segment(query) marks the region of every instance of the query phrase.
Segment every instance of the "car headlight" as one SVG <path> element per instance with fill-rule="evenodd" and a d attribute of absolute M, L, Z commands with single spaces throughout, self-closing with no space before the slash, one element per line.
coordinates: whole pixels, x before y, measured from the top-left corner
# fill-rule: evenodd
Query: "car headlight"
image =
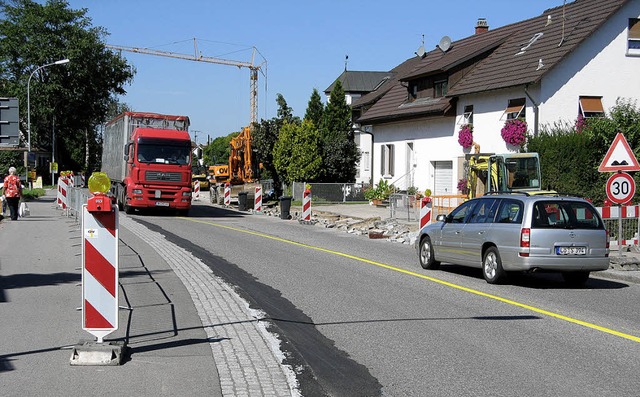
<path fill-rule="evenodd" d="M 140 194 L 141 196 L 142 192 L 143 194 L 142 189 L 133 189 L 132 192 L 134 194 Z"/>
<path fill-rule="evenodd" d="M 190 192 L 183 191 L 182 194 L 182 196 L 191 196 L 192 193 Z"/>

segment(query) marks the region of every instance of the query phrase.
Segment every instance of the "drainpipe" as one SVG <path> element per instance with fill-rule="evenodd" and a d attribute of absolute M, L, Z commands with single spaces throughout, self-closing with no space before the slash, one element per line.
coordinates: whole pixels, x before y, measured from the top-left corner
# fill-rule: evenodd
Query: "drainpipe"
<path fill-rule="evenodd" d="M 528 91 L 528 85 L 525 85 L 524 92 L 527 97 L 533 105 L 534 117 L 534 137 L 538 135 L 539 131 L 539 104 L 533 99 Z"/>

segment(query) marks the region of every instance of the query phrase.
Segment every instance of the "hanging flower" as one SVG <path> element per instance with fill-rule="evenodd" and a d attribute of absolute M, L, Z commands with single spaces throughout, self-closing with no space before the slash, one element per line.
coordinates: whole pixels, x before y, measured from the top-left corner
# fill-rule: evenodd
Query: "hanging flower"
<path fill-rule="evenodd" d="M 505 122 L 504 126 L 501 131 L 501 135 L 503 139 L 507 144 L 515 146 L 521 146 L 526 140 L 527 128 L 527 124 L 525 121 L 518 119 L 510 119 Z"/>
<path fill-rule="evenodd" d="M 575 127 L 576 132 L 581 134 L 586 125 L 586 120 L 583 116 L 582 114 L 579 114 L 576 120 Z"/>
<path fill-rule="evenodd" d="M 473 126 L 470 124 L 463 124 L 458 134 L 458 142 L 462 147 L 466 149 L 471 147 L 473 143 Z"/>
<path fill-rule="evenodd" d="M 468 180 L 465 178 L 459 179 L 457 186 L 458 191 L 459 191 L 464 195 L 468 194 L 469 192 Z"/>

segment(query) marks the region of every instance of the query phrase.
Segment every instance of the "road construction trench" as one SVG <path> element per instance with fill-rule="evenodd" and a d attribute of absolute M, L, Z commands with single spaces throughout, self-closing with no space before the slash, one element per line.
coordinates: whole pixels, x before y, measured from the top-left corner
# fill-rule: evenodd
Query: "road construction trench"
<path fill-rule="evenodd" d="M 182 217 L 181 219 L 204 224 L 241 233 L 252 235 L 296 246 L 339 256 L 379 267 L 407 275 L 427 280 L 455 289 L 518 307 L 543 315 L 586 327 L 595 330 L 623 338 L 631 341 L 640 343 L 640 337 L 628 334 L 595 324 L 522 303 L 449 282 L 433 277 L 367 259 L 344 253 L 293 241 L 262 233 L 206 221 Z"/>

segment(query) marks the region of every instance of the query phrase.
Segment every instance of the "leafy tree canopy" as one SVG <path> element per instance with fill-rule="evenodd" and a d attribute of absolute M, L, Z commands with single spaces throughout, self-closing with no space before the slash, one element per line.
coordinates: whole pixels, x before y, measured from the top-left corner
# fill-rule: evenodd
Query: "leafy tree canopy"
<path fill-rule="evenodd" d="M 117 104 L 117 95 L 125 94 L 124 85 L 132 80 L 135 70 L 119 55 L 105 48 L 106 29 L 99 27 L 94 27 L 86 9 L 72 10 L 66 0 L 49 0 L 43 4 L 30 0 L 0 0 L 0 11 L 3 15 L 0 25 L 0 86 L 4 96 L 18 97 L 20 104 L 20 129 L 26 140 L 27 134 L 27 87 L 29 86 L 29 102 L 31 125 L 31 146 L 33 150 L 52 151 L 52 130 L 55 125 L 57 158 L 62 169 L 78 169 L 98 166 L 100 155 L 99 138 L 96 126 L 104 122 L 110 109 Z M 68 64 L 39 67 L 63 59 L 70 59 Z"/>
<path fill-rule="evenodd" d="M 230 140 L 239 135 L 239 132 L 234 132 L 224 137 L 217 137 L 203 149 L 203 162 L 208 165 L 221 164 L 227 164 L 230 154 Z"/>
<path fill-rule="evenodd" d="M 321 127 L 324 111 L 324 106 L 321 100 L 321 96 L 316 88 L 314 88 L 311 97 L 310 97 L 304 119 L 312 122 L 317 128 Z"/>

